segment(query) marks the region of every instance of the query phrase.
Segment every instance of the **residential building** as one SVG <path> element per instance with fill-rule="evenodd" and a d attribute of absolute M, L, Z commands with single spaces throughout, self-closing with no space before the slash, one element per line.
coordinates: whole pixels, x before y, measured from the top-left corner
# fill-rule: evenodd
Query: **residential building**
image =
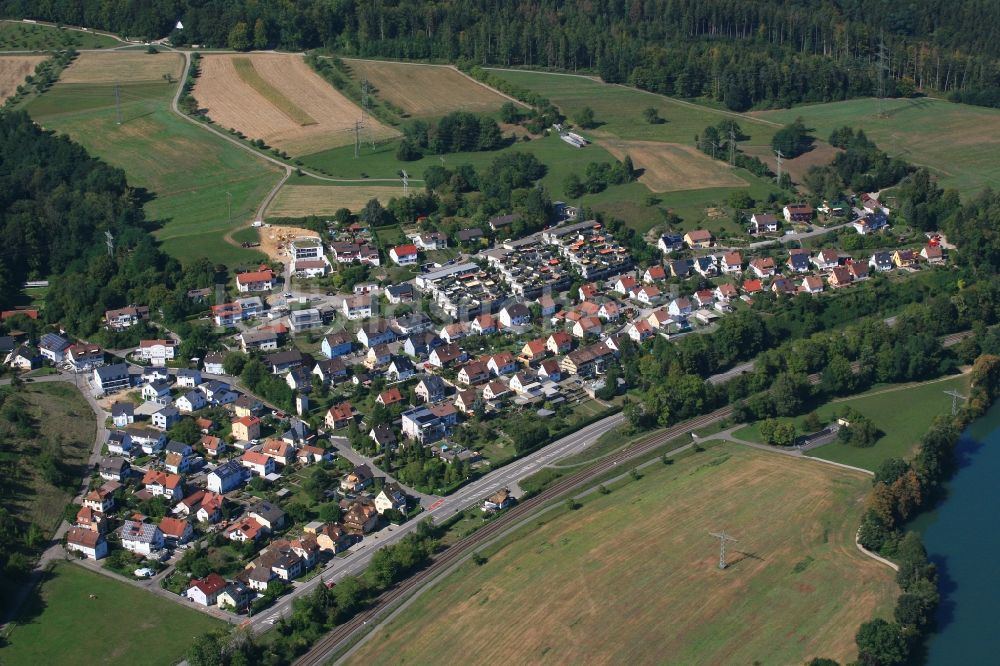
<path fill-rule="evenodd" d="M 119 457 L 103 457 L 99 464 L 99 474 L 102 479 L 123 482 L 130 474 L 131 470 L 129 462 L 123 458 Z"/>
<path fill-rule="evenodd" d="M 829 270 L 840 264 L 839 263 L 839 254 L 836 250 L 828 249 L 823 249 L 813 256 L 811 260 L 814 266 L 820 270 Z"/>
<path fill-rule="evenodd" d="M 183 490 L 182 480 L 179 475 L 151 469 L 149 469 L 145 474 L 142 480 L 145 490 L 149 491 L 153 497 L 163 496 L 172 501 L 176 501 L 182 498 L 184 493 Z"/>
<path fill-rule="evenodd" d="M 774 214 L 768 214 L 756 213 L 751 216 L 749 232 L 753 234 L 770 233 L 774 233 L 778 231 L 780 225 Z"/>
<path fill-rule="evenodd" d="M 382 392 L 377 396 L 376 403 L 388 407 L 397 404 L 402 403 L 404 399 L 398 388 L 393 387 Z"/>
<path fill-rule="evenodd" d="M 207 400 L 202 392 L 195 390 L 191 390 L 180 397 L 175 401 L 175 405 L 180 412 L 185 413 L 192 413 L 208 406 Z"/>
<path fill-rule="evenodd" d="M 322 311 L 317 308 L 310 308 L 291 312 L 288 317 L 289 327 L 293 333 L 298 333 L 305 331 L 323 327 L 325 322 Z"/>
<path fill-rule="evenodd" d="M 141 320 L 148 319 L 150 309 L 146 306 L 136 306 L 134 305 L 123 308 L 110 310 L 106 311 L 105 316 L 106 325 L 113 330 L 122 330 L 130 327 L 136 324 Z"/>
<path fill-rule="evenodd" d="M 363 326 L 359 329 L 356 335 L 357 339 L 367 348 L 377 345 L 390 343 L 396 340 L 396 334 L 389 324 L 383 320 L 377 320 Z"/>
<path fill-rule="evenodd" d="M 224 494 L 241 487 L 246 479 L 246 471 L 240 462 L 233 460 L 222 464 L 216 467 L 212 472 L 207 475 L 207 482 L 206 486 L 209 491 L 213 493 Z"/>
<path fill-rule="evenodd" d="M 365 534 L 373 530 L 377 524 L 378 514 L 374 505 L 367 504 L 363 504 L 359 502 L 353 502 L 343 516 L 342 521 L 345 528 L 350 532 Z"/>
<path fill-rule="evenodd" d="M 588 377 L 604 371 L 605 365 L 615 357 L 614 353 L 605 342 L 599 342 L 571 352 L 564 357 L 560 364 L 560 369 L 567 374 L 573 374 Z"/>
<path fill-rule="evenodd" d="M 457 421 L 457 412 L 453 406 L 446 403 L 432 406 L 421 406 L 407 411 L 402 414 L 402 430 L 404 435 L 423 444 L 428 444 L 438 441 L 450 433 L 451 428 Z"/>
<path fill-rule="evenodd" d="M 348 354 L 352 351 L 353 343 L 351 336 L 346 332 L 343 331 L 325 336 L 321 344 L 321 349 L 323 354 L 330 359 L 343 356 Z"/>
<path fill-rule="evenodd" d="M 414 390 L 416 397 L 425 402 L 432 403 L 437 402 L 444 399 L 445 393 L 445 384 L 443 380 L 436 375 L 425 375 L 418 383 Z"/>
<path fill-rule="evenodd" d="M 215 352 L 209 352 L 205 357 L 203 361 L 204 373 L 218 375 L 224 375 L 225 373 L 223 365 L 224 357 L 221 353 Z"/>
<path fill-rule="evenodd" d="M 723 255 L 721 262 L 721 269 L 724 274 L 738 274 L 742 272 L 743 268 L 743 258 L 741 253 L 733 251 L 735 252 L 728 252 Z"/>
<path fill-rule="evenodd" d="M 227 581 L 216 573 L 211 573 L 203 579 L 192 579 L 189 586 L 185 592 L 184 596 L 200 606 L 216 606 L 220 594 L 226 589 L 228 585 Z"/>
<path fill-rule="evenodd" d="M 683 249 L 685 241 L 684 237 L 678 234 L 670 233 L 661 235 L 657 243 L 657 246 L 663 254 L 667 254 L 671 252 Z"/>
<path fill-rule="evenodd" d="M 350 472 L 344 475 L 340 482 L 340 489 L 345 492 L 357 493 L 369 487 L 374 482 L 374 476 L 370 468 L 366 465 L 358 465 Z"/>
<path fill-rule="evenodd" d="M 248 451 L 240 457 L 240 463 L 249 470 L 252 475 L 264 477 L 275 472 L 276 468 L 275 459 L 256 451 Z"/>
<path fill-rule="evenodd" d="M 683 237 L 684 241 L 690 249 L 702 249 L 711 247 L 714 239 L 710 231 L 701 229 L 688 231 Z"/>
<path fill-rule="evenodd" d="M 137 554 L 148 556 L 164 547 L 163 534 L 157 526 L 148 523 L 126 520 L 121 529 L 121 540 L 123 548 Z"/>
<path fill-rule="evenodd" d="M 476 360 L 466 363 L 459 371 L 457 377 L 458 382 L 467 386 L 480 384 L 489 380 L 490 375 L 490 371 L 486 362 Z"/>
<path fill-rule="evenodd" d="M 292 350 L 281 351 L 270 354 L 266 357 L 265 361 L 270 368 L 273 374 L 281 374 L 293 368 L 301 366 L 305 362 L 305 358 L 301 351 L 297 349 L 290 349 Z"/>
<path fill-rule="evenodd" d="M 891 254 L 887 252 L 875 252 L 869 260 L 869 266 L 879 272 L 883 272 L 892 270 L 894 266 Z"/>
<path fill-rule="evenodd" d="M 393 510 L 405 514 L 407 505 L 407 496 L 400 486 L 395 483 L 387 483 L 375 498 L 374 505 L 378 514 L 382 515 L 388 510 Z"/>
<path fill-rule="evenodd" d="M 395 447 L 397 441 L 395 433 L 390 425 L 386 424 L 378 424 L 369 431 L 369 438 L 378 446 L 384 449 L 391 447 Z"/>
<path fill-rule="evenodd" d="M 266 328 L 242 332 L 239 337 L 240 341 L 241 349 L 245 352 L 256 350 L 267 351 L 276 350 L 278 347 L 278 337 L 276 332 L 270 328 Z"/>
<path fill-rule="evenodd" d="M 42 357 L 54 363 L 62 363 L 65 359 L 66 353 L 72 344 L 62 336 L 52 333 L 46 333 L 41 336 L 38 346 Z"/>
<path fill-rule="evenodd" d="M 332 406 L 328 411 L 325 417 L 325 423 L 328 428 L 335 429 L 346 428 L 354 417 L 354 410 L 350 402 L 345 401 Z"/>
<path fill-rule="evenodd" d="M 482 511 L 492 513 L 509 507 L 513 501 L 507 489 L 501 489 L 483 501 Z"/>
<path fill-rule="evenodd" d="M 259 292 L 269 291 L 273 289 L 274 273 L 269 269 L 266 268 L 256 271 L 241 273 L 236 276 L 237 289 L 240 293 Z"/>
<path fill-rule="evenodd" d="M 812 206 L 804 203 L 790 204 L 783 207 L 783 215 L 786 222 L 790 223 L 794 222 L 801 223 L 807 223 L 813 220 L 814 210 Z"/>
<path fill-rule="evenodd" d="M 750 263 L 750 268 L 752 272 L 756 277 L 761 279 L 774 276 L 776 273 L 776 265 L 773 259 L 768 257 L 754 259 Z"/>
<path fill-rule="evenodd" d="M 115 426 L 119 428 L 124 428 L 128 425 L 134 422 L 134 404 L 131 402 L 123 402 L 117 401 L 112 404 L 111 412 L 112 414 L 112 420 Z"/>
<path fill-rule="evenodd" d="M 104 364 L 104 351 L 100 346 L 91 344 L 81 343 L 77 343 L 68 347 L 65 353 L 65 360 L 75 372 L 89 371 Z"/>
<path fill-rule="evenodd" d="M 260 438 L 261 420 L 255 416 L 244 416 L 237 419 L 232 422 L 232 433 L 235 438 L 241 440 L 254 440 Z"/>
<path fill-rule="evenodd" d="M 163 535 L 165 543 L 172 545 L 182 545 L 190 541 L 194 534 L 191 524 L 186 520 L 169 517 L 165 517 L 161 519 L 158 527 Z"/>
<path fill-rule="evenodd" d="M 179 409 L 173 405 L 165 405 L 151 415 L 150 421 L 153 426 L 162 430 L 167 430 L 180 421 L 182 417 Z"/>
<path fill-rule="evenodd" d="M 347 368 L 343 361 L 340 357 L 335 357 L 318 362 L 314 367 L 312 374 L 318 377 L 323 384 L 337 383 L 343 380 L 347 377 Z"/>
<path fill-rule="evenodd" d="M 72 551 L 79 552 L 89 559 L 98 560 L 107 556 L 108 550 L 108 546 L 103 535 L 99 531 L 78 527 L 71 527 L 66 534 L 66 549 Z"/>
<path fill-rule="evenodd" d="M 412 244 L 408 244 L 390 248 L 389 255 L 391 260 L 398 265 L 402 266 L 415 264 L 418 260 L 418 251 L 416 246 Z"/>
<path fill-rule="evenodd" d="M 138 350 L 139 358 L 144 361 L 156 366 L 165 366 L 167 361 L 174 360 L 176 352 L 177 342 L 171 339 L 158 339 L 154 340 L 141 340 Z"/>
<path fill-rule="evenodd" d="M 342 303 L 342 310 L 345 317 L 349 320 L 357 320 L 371 317 L 373 313 L 373 300 L 370 294 L 364 293 L 345 297 Z"/>

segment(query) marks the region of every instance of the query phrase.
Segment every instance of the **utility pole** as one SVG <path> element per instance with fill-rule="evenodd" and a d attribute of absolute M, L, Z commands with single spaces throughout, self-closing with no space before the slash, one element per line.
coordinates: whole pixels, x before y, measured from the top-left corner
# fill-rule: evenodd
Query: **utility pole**
<path fill-rule="evenodd" d="M 366 77 L 362 81 L 361 85 L 362 101 L 362 112 L 363 110 L 362 121 L 367 119 L 369 103 L 369 83 Z"/>
<path fill-rule="evenodd" d="M 784 156 L 780 149 L 775 151 L 776 156 L 777 170 L 777 180 L 780 186 L 781 181 L 782 171 L 782 164 Z"/>
<path fill-rule="evenodd" d="M 889 68 L 884 40 L 880 33 L 880 40 L 878 49 L 877 74 L 877 113 L 878 117 L 885 117 L 884 99 L 886 95 L 886 74 Z"/>
<path fill-rule="evenodd" d="M 226 193 L 227 197 L 227 211 L 228 223 L 231 228 L 232 225 L 232 216 L 231 211 L 232 195 L 228 190 Z"/>
<path fill-rule="evenodd" d="M 729 151 L 730 155 L 729 160 L 731 166 L 735 166 L 736 139 L 736 135 L 734 127 L 730 127 L 729 132 Z"/>
<path fill-rule="evenodd" d="M 120 101 L 120 87 L 118 82 L 116 81 L 114 88 L 114 92 L 116 109 L 116 124 L 121 126 L 122 122 L 122 117 Z"/>
<path fill-rule="evenodd" d="M 105 231 L 106 239 L 106 243 L 109 257 L 114 257 L 114 238 L 110 231 Z"/>
<path fill-rule="evenodd" d="M 402 174 L 403 194 L 405 198 L 408 194 L 408 173 L 404 170 L 400 173 Z"/>
<path fill-rule="evenodd" d="M 726 542 L 728 541 L 737 542 L 737 540 L 729 535 L 724 531 L 722 532 L 709 532 L 710 536 L 717 538 L 720 542 L 720 550 L 719 569 L 722 570 L 727 567 L 726 558 Z"/>
<path fill-rule="evenodd" d="M 958 400 L 960 399 L 964 401 L 968 399 L 968 397 L 962 395 L 955 390 L 947 390 L 943 391 L 946 395 L 950 395 L 952 398 L 952 406 L 951 413 L 953 416 L 957 414 L 958 404 Z"/>

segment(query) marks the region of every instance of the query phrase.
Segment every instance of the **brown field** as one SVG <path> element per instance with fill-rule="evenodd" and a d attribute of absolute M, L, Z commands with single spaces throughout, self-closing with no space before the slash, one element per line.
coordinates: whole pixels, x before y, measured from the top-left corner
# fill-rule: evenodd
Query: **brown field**
<path fill-rule="evenodd" d="M 498 546 L 483 550 L 488 561 L 480 567 L 469 561 L 428 590 L 351 655 L 348 664 L 523 664 L 543 662 L 565 664 L 801 664 L 818 655 L 848 663 L 856 657 L 854 636 L 859 624 L 875 616 L 888 617 L 898 592 L 892 569 L 861 554 L 853 540 L 871 478 L 820 464 L 727 444 L 642 471 L 642 478 L 614 488 L 609 495 L 591 495 L 576 512 L 562 507 Z M 727 570 L 718 570 L 718 542 L 707 533 L 725 529 L 739 541 L 729 545 Z"/>
<path fill-rule="evenodd" d="M 645 170 L 638 180 L 656 193 L 722 187 L 745 187 L 749 184 L 733 172 L 729 166 L 702 153 L 695 148 L 679 144 L 648 141 L 626 141 L 618 139 L 608 138 L 596 141 L 618 159 L 622 159 L 626 153 L 630 156 L 635 167 Z"/>
<path fill-rule="evenodd" d="M 267 217 L 300 217 L 310 215 L 331 215 L 341 208 L 347 208 L 355 212 L 363 208 L 370 199 L 377 198 L 385 205 L 392 196 L 402 196 L 402 187 L 369 185 L 353 186 L 289 185 L 285 185 L 279 192 L 266 213 Z"/>
<path fill-rule="evenodd" d="M 344 59 L 352 70 L 356 81 L 366 77 L 374 87 L 376 96 L 393 104 L 412 116 L 443 116 L 452 111 L 461 110 L 473 112 L 494 112 L 509 99 L 498 92 L 469 78 L 450 66 Z"/>
<path fill-rule="evenodd" d="M 842 151 L 823 141 L 817 141 L 812 150 L 793 159 L 787 159 L 782 161 L 782 171 L 789 173 L 794 183 L 801 184 L 808 169 L 814 166 L 824 166 L 830 164 L 836 155 Z M 775 155 L 769 146 L 746 146 L 742 151 L 748 155 L 759 158 L 767 164 L 772 171 L 776 170 Z"/>
<path fill-rule="evenodd" d="M 148 54 L 144 52 L 128 51 L 119 52 L 84 52 L 61 74 L 59 81 L 63 83 L 129 83 L 155 81 L 162 81 L 165 74 L 169 74 L 175 81 L 182 75 L 183 57 L 176 53 Z"/>
<path fill-rule="evenodd" d="M 0 103 L 4 102 L 7 98 L 13 95 L 17 88 L 41 61 L 45 60 L 45 56 L 26 56 L 17 55 L 0 57 Z"/>
<path fill-rule="evenodd" d="M 269 145 L 296 155 L 310 154 L 353 143 L 353 134 L 348 131 L 361 116 L 361 110 L 350 100 L 337 91 L 308 67 L 300 56 L 279 54 L 255 54 L 250 56 L 209 55 L 202 58 L 200 75 L 193 91 L 200 107 L 206 109 L 211 119 L 221 126 L 238 130 L 251 139 L 262 139 Z M 377 140 L 396 136 L 398 132 L 369 117 L 367 121 L 368 128 Z M 241 77 L 235 62 L 251 62 L 253 74 L 249 79 Z"/>

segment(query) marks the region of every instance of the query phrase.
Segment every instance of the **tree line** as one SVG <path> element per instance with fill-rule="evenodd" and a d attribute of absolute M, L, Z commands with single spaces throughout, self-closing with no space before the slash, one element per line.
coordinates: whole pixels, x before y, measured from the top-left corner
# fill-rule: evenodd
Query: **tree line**
<path fill-rule="evenodd" d="M 304 0 L 293 4 L 229 0 L 207 3 L 196 0 L 171 0 L 151 4 L 142 0 L 85 0 L 69 3 L 2 0 L 0 14 L 105 29 L 134 38 L 158 38 L 168 35 L 177 43 L 246 50 L 278 47 L 293 50 L 321 48 L 352 55 L 596 71 L 607 81 L 628 82 L 649 90 L 686 97 L 706 95 L 733 109 L 838 100 L 877 92 L 879 44 L 885 43 L 886 94 L 907 95 L 918 89 L 950 92 L 1000 87 L 1000 7 L 975 0 L 921 3 L 917 6 L 863 0 L 847 3 L 812 0 L 791 4 L 777 0 L 747 3 L 736 0 L 651 0 L 642 3 L 602 2 L 579 4 L 545 0 L 529 5 L 458 0 L 430 4 L 417 1 Z M 174 27 L 179 18 L 184 29 Z"/>

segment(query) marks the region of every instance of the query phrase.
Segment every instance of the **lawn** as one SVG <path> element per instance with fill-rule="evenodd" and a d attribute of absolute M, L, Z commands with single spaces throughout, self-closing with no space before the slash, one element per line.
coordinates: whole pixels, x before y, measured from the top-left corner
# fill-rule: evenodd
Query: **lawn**
<path fill-rule="evenodd" d="M 938 177 L 943 186 L 957 188 L 965 197 L 989 186 L 996 188 L 1000 183 L 1000 162 L 995 157 L 1000 144 L 1000 110 L 952 103 L 928 98 L 886 100 L 884 118 L 877 115 L 877 100 L 866 98 L 833 103 L 803 106 L 792 109 L 762 112 L 752 115 L 783 124 L 801 116 L 808 127 L 815 128 L 817 137 L 825 140 L 835 128 L 846 125 L 862 130 L 885 151 L 915 164 L 929 167 Z"/>
<path fill-rule="evenodd" d="M 97 49 L 121 46 L 123 43 L 111 37 L 78 30 L 35 24 L 28 24 L 16 21 L 0 21 L 0 51 L 40 50 L 39 51 L 70 48 L 78 49 Z"/>
<path fill-rule="evenodd" d="M 59 84 L 30 103 L 26 110 L 44 127 L 65 133 L 96 156 L 125 170 L 130 184 L 147 190 L 153 198 L 146 204 L 147 217 L 161 226 L 155 233 L 167 253 L 184 262 L 203 256 L 232 267 L 262 260 L 263 254 L 225 242 L 225 231 L 243 225 L 253 218 L 256 208 L 279 177 L 278 170 L 173 113 L 169 105 L 176 86 L 164 82 L 129 84 L 120 86 L 122 125 L 116 123 L 115 97 L 113 84 Z M 230 225 L 227 195 L 231 195 L 232 207 Z"/>
<path fill-rule="evenodd" d="M 145 591 L 68 563 L 60 563 L 54 568 L 51 578 L 40 587 L 41 599 L 31 599 L 22 611 L 22 617 L 9 636 L 9 645 L 0 651 L 0 658 L 10 666 L 76 662 L 86 655 L 83 661 L 108 665 L 145 664 L 173 665 L 181 661 L 193 638 L 209 630 L 224 626 L 223 622 Z"/>
<path fill-rule="evenodd" d="M 874 471 L 888 457 L 908 458 L 913 454 L 921 436 L 927 431 L 932 420 L 937 416 L 950 413 L 952 398 L 942 393 L 947 390 L 956 390 L 963 394 L 967 393 L 968 379 L 965 375 L 919 384 L 910 384 L 883 386 L 852 398 L 833 400 L 815 410 L 823 423 L 829 422 L 848 405 L 871 419 L 884 434 L 871 448 L 856 448 L 836 441 L 813 450 L 809 455 Z M 757 424 L 752 424 L 736 431 L 733 436 L 750 441 L 762 441 Z M 789 419 L 798 425 L 801 419 Z"/>
<path fill-rule="evenodd" d="M 665 663 L 685 663 L 794 664 L 822 654 L 845 663 L 855 657 L 854 636 L 858 624 L 874 616 L 888 617 L 897 591 L 892 570 L 862 555 L 854 546 L 854 535 L 870 481 L 860 474 L 729 445 L 644 469 L 641 480 L 626 483 L 606 495 L 592 494 L 576 512 L 561 506 L 543 525 L 533 525 L 483 553 L 489 559 L 482 567 L 468 562 L 425 593 L 349 658 L 347 663 L 534 663 Z M 724 529 L 740 540 L 729 549 L 729 569 L 717 569 L 718 545 L 708 532 Z"/>

